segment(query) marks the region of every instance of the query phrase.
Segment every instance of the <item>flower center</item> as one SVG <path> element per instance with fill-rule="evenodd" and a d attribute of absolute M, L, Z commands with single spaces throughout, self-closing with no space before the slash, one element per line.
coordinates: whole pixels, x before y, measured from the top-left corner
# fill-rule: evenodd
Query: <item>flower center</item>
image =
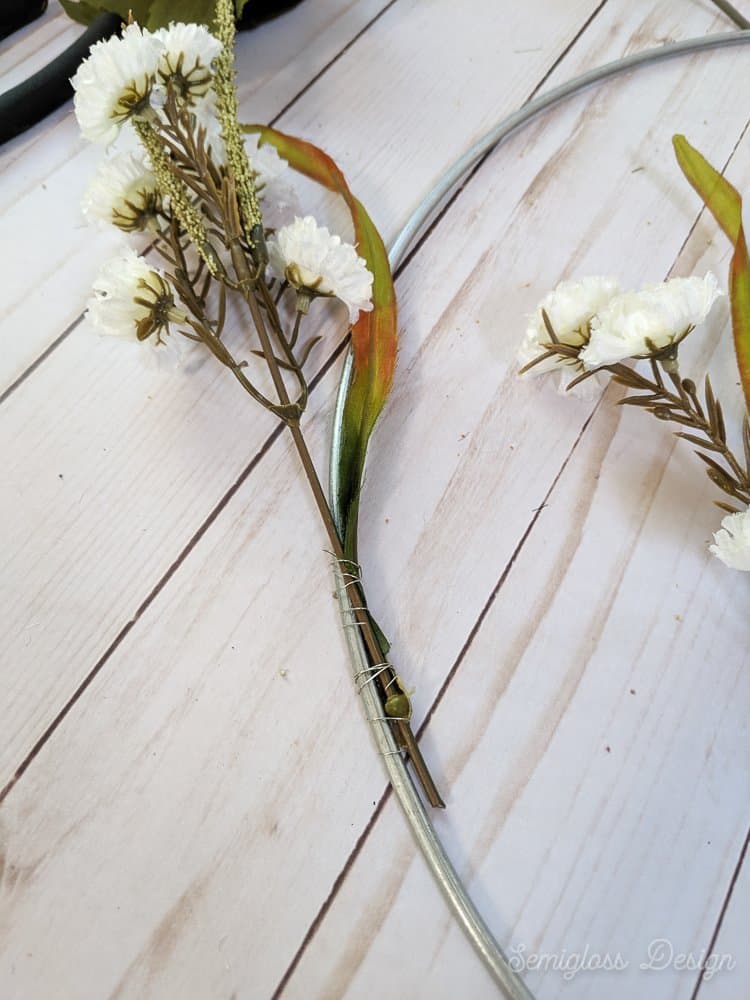
<path fill-rule="evenodd" d="M 150 76 L 143 76 L 140 81 L 134 80 L 122 90 L 111 112 L 110 117 L 119 122 L 123 122 L 131 117 L 137 117 L 143 114 L 149 106 L 153 80 Z"/>

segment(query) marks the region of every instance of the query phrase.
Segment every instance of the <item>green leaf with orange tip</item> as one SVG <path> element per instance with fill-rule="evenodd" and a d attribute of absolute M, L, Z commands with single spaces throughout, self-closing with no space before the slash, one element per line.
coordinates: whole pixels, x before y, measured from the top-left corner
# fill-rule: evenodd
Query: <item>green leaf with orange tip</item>
<path fill-rule="evenodd" d="M 747 407 L 750 411 L 750 261 L 742 223 L 742 198 L 735 188 L 681 135 L 674 135 L 673 141 L 676 157 L 683 172 L 734 246 L 734 252 L 730 266 L 729 289 L 733 336 L 736 356 Z"/>
<path fill-rule="evenodd" d="M 396 298 L 387 252 L 380 234 L 362 204 L 352 193 L 343 174 L 331 157 L 313 144 L 266 126 L 244 126 L 244 131 L 259 135 L 259 144 L 270 143 L 293 169 L 343 197 L 353 218 L 357 248 L 374 277 L 372 312 L 360 314 L 352 329 L 353 375 L 344 407 L 339 476 L 339 495 L 334 501 L 344 524 L 344 549 L 349 558 L 356 559 L 356 537 L 359 501 L 369 438 L 392 385 L 398 344 Z"/>

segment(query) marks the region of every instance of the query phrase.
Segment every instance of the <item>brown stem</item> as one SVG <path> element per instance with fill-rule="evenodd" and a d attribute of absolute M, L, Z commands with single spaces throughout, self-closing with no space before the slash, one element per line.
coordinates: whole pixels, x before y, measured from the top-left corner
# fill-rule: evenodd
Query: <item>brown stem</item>
<path fill-rule="evenodd" d="M 677 370 L 670 374 L 676 388 L 676 393 L 668 389 L 659 373 L 656 360 L 652 359 L 651 365 L 654 376 L 654 382 L 641 375 L 644 388 L 659 396 L 670 410 L 682 411 L 690 421 L 687 425 L 704 435 L 711 447 L 723 458 L 734 477 L 734 484 L 746 502 L 750 502 L 750 483 L 748 479 L 748 473 L 737 460 L 722 434 L 717 432 L 711 422 L 706 416 L 692 385 L 681 378 Z M 618 366 L 610 366 L 610 370 L 616 375 Z"/>
<path fill-rule="evenodd" d="M 250 311 L 281 406 L 291 406 L 283 376 L 273 351 L 263 314 L 252 290 L 253 279 L 240 245 L 235 240 L 231 248 L 233 262 L 239 283 Z M 286 420 L 328 537 L 333 556 L 342 568 L 348 564 L 327 499 L 297 419 Z M 422 787 L 431 805 L 443 808 L 444 804 L 422 755 L 407 719 L 388 719 L 396 730 L 399 741 L 411 760 Z M 365 599 L 359 581 L 354 580 L 352 586 L 352 612 L 374 666 L 382 661 L 383 654 L 365 607 Z M 397 677 L 392 670 L 389 676 L 381 675 L 379 679 L 386 682 Z"/>

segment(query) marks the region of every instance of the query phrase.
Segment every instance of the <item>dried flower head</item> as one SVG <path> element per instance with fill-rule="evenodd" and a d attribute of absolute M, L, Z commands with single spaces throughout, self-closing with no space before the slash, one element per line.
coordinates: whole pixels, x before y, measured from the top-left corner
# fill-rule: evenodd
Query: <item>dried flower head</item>
<path fill-rule="evenodd" d="M 173 89 L 176 97 L 191 106 L 208 92 L 213 76 L 212 64 L 222 50 L 222 43 L 202 25 L 171 22 L 168 28 L 159 29 L 153 34 L 162 46 L 157 72 L 160 83 Z"/>
<path fill-rule="evenodd" d="M 639 292 L 626 292 L 616 296 L 592 319 L 589 343 L 579 355 L 586 369 L 593 369 L 629 358 L 643 358 L 656 355 L 676 346 L 691 330 L 705 319 L 717 297 L 721 294 L 715 276 L 709 272 L 705 277 L 676 278 L 660 284 L 647 286 Z"/>
<path fill-rule="evenodd" d="M 729 567 L 733 569 L 750 571 L 750 509 L 743 512 L 731 514 L 723 518 L 721 529 L 714 534 L 714 544 L 710 545 L 710 551 Z"/>
<path fill-rule="evenodd" d="M 327 228 L 319 226 L 312 216 L 297 217 L 294 222 L 281 228 L 268 244 L 270 269 L 277 277 L 286 279 L 304 297 L 335 296 L 348 306 L 351 322 L 355 321 L 359 312 L 372 310 L 371 300 L 373 276 L 353 246 L 342 242 L 339 236 L 330 233 Z"/>
<path fill-rule="evenodd" d="M 127 232 L 141 231 L 156 228 L 162 200 L 154 173 L 147 167 L 143 158 L 133 153 L 122 153 L 110 159 L 105 159 L 90 182 L 82 204 L 84 215 L 90 220 L 98 220 L 111 224 Z"/>
<path fill-rule="evenodd" d="M 169 321 L 183 318 L 176 310 L 172 289 L 162 272 L 152 268 L 131 247 L 125 247 L 119 255 L 104 264 L 93 286 L 94 295 L 89 302 L 87 314 L 94 325 L 107 334 L 134 337 L 141 342 L 155 333 L 157 342 L 161 341 L 162 332 L 168 332 Z"/>
<path fill-rule="evenodd" d="M 155 82 L 162 46 L 154 35 L 135 24 L 129 24 L 121 35 L 96 43 L 71 80 L 75 92 L 74 101 L 75 112 L 83 136 L 91 141 L 108 145 L 116 138 L 122 124 L 130 118 L 142 115 L 149 109 L 152 90 Z"/>

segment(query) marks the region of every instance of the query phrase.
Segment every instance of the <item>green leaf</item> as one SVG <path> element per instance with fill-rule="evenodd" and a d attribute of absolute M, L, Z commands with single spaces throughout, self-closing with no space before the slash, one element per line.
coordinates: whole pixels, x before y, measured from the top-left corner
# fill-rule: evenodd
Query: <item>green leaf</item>
<path fill-rule="evenodd" d="M 750 410 L 750 260 L 743 227 L 740 226 L 730 267 L 730 302 L 735 348 L 741 381 L 748 409 Z"/>
<path fill-rule="evenodd" d="M 121 15 L 123 22 L 127 22 L 131 11 L 133 19 L 142 26 L 151 28 L 150 17 L 151 0 L 90 0 L 82 0 L 78 3 L 71 0 L 60 0 L 64 10 L 72 19 L 84 24 L 89 24 L 97 17 L 104 13 L 111 13 Z"/>
<path fill-rule="evenodd" d="M 146 26 L 151 30 L 167 26 L 172 21 L 202 24 L 210 26 L 213 22 L 215 6 L 214 0 L 160 0 L 152 0 Z"/>
<path fill-rule="evenodd" d="M 737 241 L 738 232 L 742 224 L 742 199 L 738 192 L 687 140 L 683 135 L 674 135 L 673 144 L 678 163 L 689 182 L 703 200 L 720 226 L 733 244 Z"/>
<path fill-rule="evenodd" d="M 348 558 L 356 561 L 358 508 L 369 438 L 391 388 L 397 353 L 397 305 L 388 256 L 380 234 L 362 204 L 352 193 L 340 169 L 328 155 L 312 144 L 265 126 L 244 126 L 244 131 L 259 135 L 259 142 L 272 144 L 292 168 L 343 197 L 352 215 L 358 251 L 365 260 L 374 277 L 372 312 L 360 314 L 352 329 L 353 375 L 344 406 L 339 476 L 339 496 L 335 499 L 344 523 L 344 549 Z"/>
<path fill-rule="evenodd" d="M 119 14 L 124 22 L 128 21 L 130 12 L 137 23 L 151 31 L 166 26 L 172 21 L 178 21 L 210 25 L 213 21 L 215 4 L 214 0 L 78 0 L 60 0 L 63 9 L 74 20 L 87 25 L 104 12 Z"/>
<path fill-rule="evenodd" d="M 734 246 L 734 252 L 730 266 L 729 287 L 732 326 L 735 350 L 746 405 L 750 410 L 750 261 L 742 223 L 742 199 L 736 189 L 681 135 L 675 135 L 672 140 L 678 162 L 685 176 L 700 196 Z"/>
<path fill-rule="evenodd" d="M 76 22 L 85 25 L 90 25 L 102 12 L 103 8 L 96 3 L 80 2 L 76 2 L 76 0 L 60 0 L 60 4 L 67 15 Z"/>

